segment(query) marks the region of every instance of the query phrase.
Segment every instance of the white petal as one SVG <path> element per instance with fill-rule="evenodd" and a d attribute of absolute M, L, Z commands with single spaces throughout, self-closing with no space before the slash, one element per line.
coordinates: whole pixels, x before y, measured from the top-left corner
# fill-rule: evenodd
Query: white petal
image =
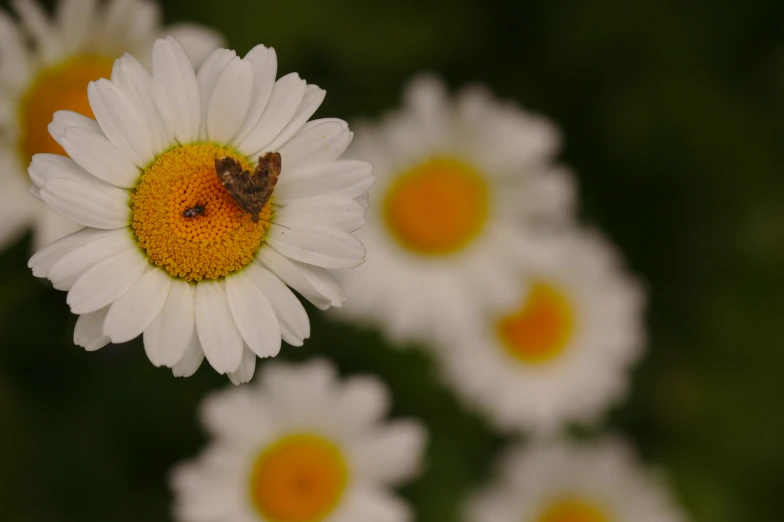
<path fill-rule="evenodd" d="M 144 167 L 155 157 L 150 135 L 149 127 L 143 119 L 144 115 L 137 112 L 137 108 L 120 88 L 109 80 L 105 79 L 100 79 L 88 85 L 88 96 L 91 107 L 102 130 L 108 139 L 117 147 L 125 152 L 138 167 Z"/>
<path fill-rule="evenodd" d="M 236 372 L 232 372 L 228 374 L 229 379 L 234 385 L 238 385 L 249 382 L 252 378 L 255 372 L 257 356 L 246 344 L 243 349 L 243 354 L 242 361 L 239 368 Z"/>
<path fill-rule="evenodd" d="M 336 415 L 343 414 L 344 429 L 347 433 L 352 431 L 361 430 L 380 420 L 388 411 L 390 406 L 390 396 L 386 387 L 378 378 L 369 376 L 355 376 L 346 381 L 343 387 L 339 401 L 339 412 L 336 411 Z"/>
<path fill-rule="evenodd" d="M 175 377 L 190 377 L 197 371 L 203 361 L 205 356 L 197 335 L 193 335 L 189 344 L 181 359 L 172 367 L 172 372 Z"/>
<path fill-rule="evenodd" d="M 278 150 L 282 157 L 282 177 L 284 171 L 291 170 L 307 165 L 332 161 L 341 156 L 351 142 L 352 134 L 344 121 L 336 119 L 322 119 L 309 122 Z"/>
<path fill-rule="evenodd" d="M 386 425 L 377 432 L 367 436 L 365 440 L 357 441 L 353 447 L 357 472 L 366 477 L 388 484 L 396 484 L 415 475 L 419 470 L 419 465 L 426 442 L 426 430 L 419 422 L 411 421 L 397 421 Z"/>
<path fill-rule="evenodd" d="M 66 301 L 71 308 L 72 313 L 82 314 L 92 312 L 109 305 L 121 297 L 130 290 L 143 274 L 148 263 L 147 258 L 134 248 L 114 255 L 96 264 L 81 276 L 73 286 L 67 297 Z"/>
<path fill-rule="evenodd" d="M 164 40 L 159 40 L 155 42 L 153 50 L 153 82 L 157 109 L 167 130 L 182 144 L 187 144 L 197 139 L 199 130 L 201 106 L 199 88 L 192 65 L 184 49 L 175 39 L 169 37 Z"/>
<path fill-rule="evenodd" d="M 46 13 L 37 1 L 33 0 L 12 0 L 13 8 L 20 16 L 25 29 L 31 33 L 36 41 L 38 50 L 46 62 L 51 62 L 62 52 L 58 35 L 58 31 L 55 31 Z"/>
<path fill-rule="evenodd" d="M 16 22 L 11 19 L 4 11 L 0 11 L 0 47 L 3 51 L 3 58 L 0 62 L 0 77 L 12 87 L 21 90 L 30 81 L 32 60 L 29 58 L 27 49 L 22 35 L 18 29 Z"/>
<path fill-rule="evenodd" d="M 96 179 L 83 169 L 71 159 L 65 156 L 54 154 L 39 153 L 34 155 L 28 169 L 28 173 L 32 181 L 39 187 L 43 187 L 47 180 L 57 178 L 62 178 L 75 179 L 93 182 L 94 181 L 97 185 L 110 188 L 111 185 Z"/>
<path fill-rule="evenodd" d="M 97 122 L 93 119 L 75 112 L 66 110 L 55 111 L 53 119 L 48 126 L 48 130 L 53 139 L 62 146 L 61 140 L 67 128 L 78 128 L 96 132 L 101 132 L 100 127 Z"/>
<path fill-rule="evenodd" d="M 278 354 L 281 346 L 281 334 L 279 325 L 273 309 L 268 299 L 261 290 L 243 270 L 226 278 L 226 292 L 228 299 L 228 303 L 237 326 L 248 346 L 260 357 L 270 357 Z"/>
<path fill-rule="evenodd" d="M 164 28 L 163 32 L 167 35 L 173 37 L 182 45 L 194 67 L 197 68 L 202 65 L 211 52 L 225 44 L 225 39 L 217 31 L 200 25 L 189 23 L 180 23 L 175 25 Z"/>
<path fill-rule="evenodd" d="M 188 348 L 193 338 L 197 337 L 195 330 L 195 286 L 178 279 L 171 279 L 171 284 L 166 302 L 160 312 L 144 332 L 144 346 L 148 357 L 155 366 L 165 366 L 172 367 L 181 359 Z"/>
<path fill-rule="evenodd" d="M 95 351 L 107 345 L 111 340 L 103 334 L 103 323 L 108 311 L 108 306 L 94 312 L 80 315 L 75 326 L 73 339 L 75 344 L 84 348 L 88 351 Z"/>
<path fill-rule="evenodd" d="M 113 343 L 127 342 L 143 333 L 163 307 L 168 295 L 171 279 L 164 270 L 157 268 L 150 268 L 126 294 L 112 304 L 104 324 L 104 333 L 111 338 Z"/>
<path fill-rule="evenodd" d="M 202 281 L 197 284 L 195 304 L 196 330 L 206 357 L 215 370 L 219 373 L 224 374 L 237 371 L 241 362 L 243 350 L 243 341 L 230 310 L 223 281 Z"/>
<path fill-rule="evenodd" d="M 131 210 L 129 206 L 128 195 L 124 190 L 112 186 L 104 187 L 95 182 L 64 178 L 56 178 L 46 181 L 40 192 L 42 199 L 54 210 L 68 219 L 89 227 L 111 229 L 126 227 L 130 221 Z"/>
<path fill-rule="evenodd" d="M 34 276 L 43 278 L 48 276 L 53 265 L 58 262 L 61 258 L 80 246 L 115 232 L 114 230 L 109 230 L 85 228 L 79 231 L 62 238 L 45 246 L 30 258 L 28 265 L 32 270 Z"/>
<path fill-rule="evenodd" d="M 354 232 L 363 226 L 365 222 L 365 207 L 360 203 L 350 198 L 330 196 L 322 196 L 297 201 L 276 210 L 275 215 L 275 223 L 285 227 L 290 227 L 289 222 L 310 222 L 337 228 L 346 232 Z"/>
<path fill-rule="evenodd" d="M 254 128 L 266 107 L 275 84 L 275 79 L 277 68 L 277 57 L 274 49 L 261 45 L 257 45 L 246 55 L 244 59 L 251 62 L 253 69 L 253 88 L 249 110 L 244 122 L 233 141 L 238 143 L 245 139 Z"/>
<path fill-rule="evenodd" d="M 145 67 L 131 55 L 126 54 L 115 61 L 112 73 L 112 80 L 125 94 L 133 105 L 140 118 L 146 126 L 153 154 L 156 155 L 169 148 L 173 139 L 172 135 L 168 134 L 156 109 L 153 92 L 153 82 L 152 77 Z"/>
<path fill-rule="evenodd" d="M 95 238 L 73 249 L 54 263 L 49 271 L 48 277 L 52 282 L 55 289 L 69 291 L 76 281 L 90 268 L 100 262 L 119 253 L 138 248 L 130 236 L 130 231 L 126 228 L 113 230 L 106 234 Z"/>
<path fill-rule="evenodd" d="M 248 275 L 261 290 L 268 299 L 278 319 L 282 339 L 292 346 L 301 346 L 306 338 L 310 337 L 310 323 L 306 312 L 299 300 L 279 278 L 258 263 L 254 263 L 244 269 Z"/>
<path fill-rule="evenodd" d="M 260 118 L 249 134 L 238 145 L 238 149 L 248 156 L 254 156 L 260 153 L 281 131 L 289 122 L 296 112 L 303 99 L 306 87 L 306 82 L 300 79 L 296 73 L 290 73 L 275 82 L 270 98 Z"/>
<path fill-rule="evenodd" d="M 364 261 L 365 249 L 361 242 L 351 234 L 333 227 L 298 221 L 288 221 L 285 227 L 273 224 L 266 239 L 267 243 L 280 253 L 291 259 L 317 266 L 334 269 L 343 268 L 351 268 L 361 265 Z"/>
<path fill-rule="evenodd" d="M 253 70 L 251 63 L 236 57 L 222 71 L 215 85 L 208 104 L 207 117 L 207 134 L 209 140 L 219 143 L 228 143 L 239 129 L 243 122 L 248 111 L 251 101 Z"/>
<path fill-rule="evenodd" d="M 409 508 L 404 502 L 390 494 L 386 490 L 368 485 L 357 486 L 348 491 L 346 499 L 338 507 L 334 516 L 334 520 L 386 522 L 411 522 L 413 518 Z"/>
<path fill-rule="evenodd" d="M 224 49 L 217 49 L 208 57 L 197 73 L 197 82 L 199 87 L 201 99 L 210 100 L 216 84 L 226 66 L 237 56 L 235 51 Z M 205 103 L 201 105 L 201 122 L 200 135 L 201 139 L 207 139 L 207 131 L 206 126 L 207 118 L 208 104 Z"/>
<path fill-rule="evenodd" d="M 98 178 L 119 187 L 128 188 L 133 187 L 140 177 L 141 173 L 127 154 L 110 142 L 100 131 L 96 132 L 74 127 L 65 130 L 60 143 L 71 158 L 89 173 Z"/>
<path fill-rule="evenodd" d="M 346 296 L 336 281 L 323 269 L 291 260 L 282 255 L 272 248 L 260 248 L 257 257 L 258 261 L 289 286 L 299 293 L 318 308 L 325 310 L 332 306 L 341 306 L 346 300 Z"/>
<path fill-rule="evenodd" d="M 285 174 L 280 176 L 274 192 L 276 203 L 284 204 L 291 200 L 301 199 L 334 193 L 351 198 L 355 198 L 367 192 L 375 180 L 372 164 L 358 160 L 340 160 L 322 164 L 315 164 L 297 169 L 288 169 Z"/>
<path fill-rule="evenodd" d="M 79 48 L 88 37 L 95 24 L 95 20 L 97 0 L 60 0 L 56 5 L 56 21 L 62 37 L 65 46 L 68 52 L 78 51 Z"/>
<path fill-rule="evenodd" d="M 304 96 L 298 108 L 286 126 L 265 149 L 274 151 L 278 149 L 290 139 L 305 124 L 321 105 L 326 95 L 326 91 L 315 85 L 308 85 L 305 90 Z"/>

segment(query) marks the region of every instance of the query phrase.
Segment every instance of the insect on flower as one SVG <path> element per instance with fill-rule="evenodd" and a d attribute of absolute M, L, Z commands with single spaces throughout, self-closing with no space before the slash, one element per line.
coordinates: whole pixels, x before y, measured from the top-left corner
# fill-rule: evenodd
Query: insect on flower
<path fill-rule="evenodd" d="M 215 160 L 215 166 L 219 179 L 233 199 L 241 209 L 250 214 L 253 222 L 258 222 L 260 213 L 271 196 L 277 182 L 281 169 L 281 155 L 276 152 L 268 152 L 259 158 L 259 162 L 253 173 L 242 169 L 241 165 L 233 158 L 221 158 Z"/>
<path fill-rule="evenodd" d="M 197 216 L 205 212 L 205 207 L 202 205 L 195 205 L 195 206 L 187 208 L 182 214 L 183 217 L 188 218 L 192 218 Z"/>

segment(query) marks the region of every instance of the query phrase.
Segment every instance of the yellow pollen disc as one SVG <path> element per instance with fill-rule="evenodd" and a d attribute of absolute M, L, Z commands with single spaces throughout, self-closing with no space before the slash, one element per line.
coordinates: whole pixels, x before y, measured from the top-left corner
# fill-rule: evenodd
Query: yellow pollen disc
<path fill-rule="evenodd" d="M 575 322 L 572 308 L 565 295 L 555 288 L 542 282 L 537 282 L 531 288 L 529 293 L 519 309 L 501 318 L 496 326 L 503 345 L 511 355 L 527 363 L 545 362 L 559 355 L 565 348 L 572 336 Z"/>
<path fill-rule="evenodd" d="M 605 512 L 593 504 L 579 500 L 568 499 L 556 502 L 547 508 L 535 522 L 610 522 L 610 519 Z"/>
<path fill-rule="evenodd" d="M 113 60 L 105 57 L 88 55 L 75 57 L 39 72 L 22 99 L 19 110 L 20 131 L 19 142 L 19 151 L 23 164 L 27 165 L 34 154 L 39 153 L 66 154 L 48 133 L 48 124 L 52 121 L 53 113 L 59 110 L 70 110 L 92 118 L 94 117 L 88 101 L 87 91 L 88 83 L 101 78 L 109 78 L 112 70 Z"/>
<path fill-rule="evenodd" d="M 383 212 L 385 220 L 392 233 L 403 246 L 419 254 L 440 255 L 452 253 L 461 249 L 471 242 L 483 229 L 488 214 L 489 198 L 487 186 L 482 176 L 470 166 L 460 161 L 447 158 L 434 158 L 408 171 L 396 179 L 389 189 L 383 202 Z"/>
<path fill-rule="evenodd" d="M 261 516 L 266 520 L 276 522 L 316 522 L 324 518 L 338 503 L 344 491 L 348 477 L 345 461 L 339 449 L 331 442 L 319 436 L 303 434 L 287 436 L 268 447 L 258 456 L 252 471 L 250 487 L 251 500 Z"/>
<path fill-rule="evenodd" d="M 133 212 L 133 228 L 139 244 L 146 252 L 152 262 L 164 268 L 172 275 L 189 281 L 218 278 L 240 269 L 251 262 L 264 237 L 271 215 L 271 209 L 269 201 L 259 216 L 259 222 L 253 223 L 250 215 L 241 210 L 219 180 L 215 168 L 215 158 L 231 157 L 238 161 L 244 169 L 254 171 L 247 159 L 231 149 L 208 143 L 199 143 L 178 147 L 163 153 L 144 171 L 131 199 Z"/>

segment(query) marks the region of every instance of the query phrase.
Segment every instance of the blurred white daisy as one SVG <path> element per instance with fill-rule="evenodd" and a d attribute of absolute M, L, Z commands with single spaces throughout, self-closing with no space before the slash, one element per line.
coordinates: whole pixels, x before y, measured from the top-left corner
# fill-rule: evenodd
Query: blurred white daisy
<path fill-rule="evenodd" d="M 160 9 L 156 3 L 146 0 L 110 0 L 105 3 L 94 0 L 60 0 L 56 5 L 54 16 L 49 16 L 35 0 L 13 0 L 12 4 L 21 19 L 20 24 L 0 9 L 0 247 L 12 242 L 29 227 L 33 228 L 36 249 L 81 227 L 62 217 L 44 205 L 29 198 L 26 193 L 29 181 L 26 171 L 32 157 L 36 153 L 64 154 L 62 147 L 48 134 L 47 127 L 56 110 L 71 110 L 87 116 L 93 116 L 87 97 L 87 82 L 110 76 L 114 59 L 126 52 L 147 56 L 156 38 L 165 34 L 177 36 L 194 62 L 199 63 L 223 41 L 214 31 L 191 24 L 162 27 Z"/>
<path fill-rule="evenodd" d="M 375 202 L 369 213 L 367 226 L 359 233 L 370 253 L 363 268 L 339 276 L 351 301 L 341 311 L 341 316 L 380 325 L 397 341 L 425 341 L 471 319 L 488 304 L 511 300 L 510 284 L 518 270 L 511 255 L 519 249 L 527 232 L 539 225 L 558 223 L 571 216 L 573 197 L 572 176 L 551 162 L 559 147 L 558 131 L 547 121 L 512 104 L 498 102 L 485 90 L 478 87 L 465 89 L 452 101 L 441 82 L 431 77 L 419 77 L 406 89 L 403 109 L 388 116 L 380 125 L 363 125 L 349 154 L 373 162 L 378 181 L 370 193 Z"/>
<path fill-rule="evenodd" d="M 572 421 L 589 422 L 598 420 L 607 408 L 626 392 L 630 365 L 640 357 L 644 341 L 643 312 L 644 294 L 639 284 L 624 271 L 614 249 L 594 232 L 574 230 L 531 243 L 528 254 L 519 258 L 526 276 L 515 284 L 518 298 L 513 306 L 485 310 L 480 328 L 455 328 L 450 340 L 436 350 L 447 379 L 459 394 L 485 412 L 497 427 L 506 430 L 527 430 L 551 432 Z"/>
<path fill-rule="evenodd" d="M 500 475 L 495 483 L 469 501 L 464 518 L 465 522 L 682 522 L 686 519 L 672 501 L 661 477 L 643 469 L 625 443 L 617 439 L 607 438 L 603 440 L 582 444 L 559 441 L 542 442 L 509 451 L 501 463 Z"/>
<path fill-rule="evenodd" d="M 156 41 L 152 54 L 152 76 L 129 54 L 116 61 L 110 80 L 103 79 L 88 85 L 89 102 L 98 122 L 72 112 L 57 112 L 49 130 L 70 157 L 37 153 L 29 169 L 33 193 L 62 215 L 86 227 L 43 248 L 29 262 L 35 276 L 49 278 L 57 289 L 66 290 L 72 313 L 80 315 L 74 334 L 75 343 L 91 350 L 132 339 L 143 333 L 146 352 L 153 364 L 173 367 L 175 375 L 191 375 L 205 357 L 218 372 L 228 374 L 234 383 L 251 379 L 257 358 L 277 355 L 282 339 L 296 346 L 309 336 L 309 322 L 304 308 L 284 282 L 319 307 L 340 306 L 346 297 L 325 268 L 349 268 L 363 263 L 364 247 L 351 233 L 364 223 L 364 204 L 357 202 L 373 182 L 372 167 L 364 161 L 337 161 L 353 137 L 345 122 L 335 119 L 307 121 L 321 103 L 326 92 L 291 73 L 275 81 L 277 62 L 274 50 L 259 45 L 241 59 L 231 50 L 217 49 L 196 73 L 182 46 L 173 37 Z M 216 159 L 229 158 L 246 171 L 254 172 L 256 159 L 268 152 L 278 154 L 283 167 L 273 194 L 258 215 L 244 212 L 218 178 Z"/>
<path fill-rule="evenodd" d="M 332 365 L 320 360 L 298 366 L 270 363 L 254 385 L 215 394 L 205 401 L 202 408 L 203 423 L 214 438 L 207 450 L 195 461 L 179 465 L 172 474 L 171 484 L 175 494 L 174 518 L 182 522 L 367 522 L 404 522 L 412 519 L 407 505 L 389 491 L 389 487 L 406 481 L 418 472 L 427 434 L 420 423 L 408 420 L 384 421 L 389 405 L 387 390 L 378 379 L 366 375 L 339 381 Z"/>

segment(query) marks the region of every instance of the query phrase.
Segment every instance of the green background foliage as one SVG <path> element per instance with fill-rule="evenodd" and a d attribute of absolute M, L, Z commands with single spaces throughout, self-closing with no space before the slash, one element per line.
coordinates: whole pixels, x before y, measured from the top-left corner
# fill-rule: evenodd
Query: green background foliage
<path fill-rule="evenodd" d="M 215 25 L 227 34 L 231 46 L 243 53 L 259 42 L 277 48 L 281 74 L 293 71 L 327 89 L 328 97 L 316 116 L 374 117 L 399 103 L 401 85 L 416 72 L 427 69 L 444 75 L 453 87 L 476 81 L 488 83 L 498 94 L 554 118 L 565 134 L 563 161 L 574 168 L 579 178 L 583 222 L 600 227 L 624 251 L 630 267 L 649 287 L 649 352 L 634 372 L 630 397 L 610 413 L 607 426 L 633 440 L 646 464 L 665 470 L 675 495 L 695 521 L 781 520 L 778 498 L 784 481 L 784 334 L 784 175 L 784 128 L 784 3 L 757 0 L 696 4 L 658 0 L 526 3 L 477 0 L 369 2 L 358 0 L 264 2 L 171 0 L 165 3 L 167 21 L 192 20 Z M 205 365 L 192 379 L 177 379 L 147 362 L 140 340 L 88 354 L 71 343 L 75 318 L 68 312 L 64 294 L 33 278 L 27 267 L 29 237 L 0 256 L 0 502 L 3 521 L 153 522 L 170 520 L 166 474 L 172 463 L 196 455 L 206 440 L 195 415 L 201 396 L 229 384 Z M 337 361 L 343 373 L 372 372 L 381 375 L 394 392 L 394 416 L 418 416 L 432 432 L 424 476 L 401 491 L 414 505 L 421 522 L 455 522 L 461 500 L 489 475 L 493 458 L 510 439 L 492 434 L 478 415 L 465 409 L 439 380 L 437 367 L 421 349 L 395 349 L 377 333 L 337 324 L 310 306 L 312 337 L 302 348 L 284 347 L 282 358 L 300 359 L 323 353 Z"/>

